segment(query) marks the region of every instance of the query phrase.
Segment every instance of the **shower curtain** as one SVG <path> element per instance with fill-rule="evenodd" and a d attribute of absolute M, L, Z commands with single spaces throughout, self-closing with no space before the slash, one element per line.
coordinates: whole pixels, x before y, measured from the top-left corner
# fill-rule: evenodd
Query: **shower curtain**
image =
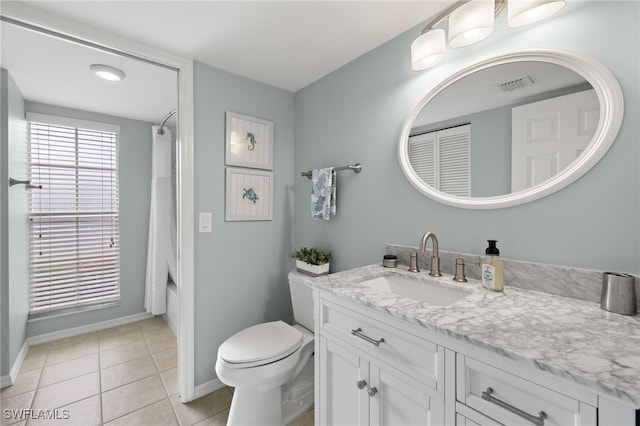
<path fill-rule="evenodd" d="M 171 131 L 165 127 L 163 135 L 158 134 L 159 126 L 152 126 L 152 172 L 151 203 L 149 225 L 149 236 L 147 262 L 145 301 L 145 310 L 154 315 L 159 315 L 166 312 L 166 287 L 169 276 L 176 282 L 177 257 L 176 252 L 176 235 L 175 204 L 173 195 L 172 166 L 171 156 L 173 140 Z"/>

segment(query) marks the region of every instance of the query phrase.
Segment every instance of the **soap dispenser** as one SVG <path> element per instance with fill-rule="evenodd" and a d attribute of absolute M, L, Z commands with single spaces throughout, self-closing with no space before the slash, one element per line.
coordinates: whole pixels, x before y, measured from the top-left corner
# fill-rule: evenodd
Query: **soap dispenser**
<path fill-rule="evenodd" d="M 485 251 L 486 256 L 482 258 L 481 265 L 481 271 L 483 287 L 489 290 L 500 292 L 503 291 L 504 280 L 503 275 L 503 267 L 502 262 L 499 256 L 499 250 L 496 246 L 497 240 L 487 240 L 489 244 L 488 248 Z"/>

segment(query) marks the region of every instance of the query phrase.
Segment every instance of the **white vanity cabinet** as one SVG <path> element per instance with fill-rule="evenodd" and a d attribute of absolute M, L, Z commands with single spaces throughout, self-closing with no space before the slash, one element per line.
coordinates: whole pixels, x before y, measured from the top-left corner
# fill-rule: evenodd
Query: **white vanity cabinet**
<path fill-rule="evenodd" d="M 366 315 L 355 306 L 321 298 L 316 318 L 316 425 L 441 425 L 445 423 L 445 415 L 443 387 L 444 363 L 444 349 L 426 340 L 389 325 L 370 315 Z"/>
<path fill-rule="evenodd" d="M 314 294 L 315 337 L 315 423 L 319 426 L 350 425 L 428 425 L 491 426 L 507 425 L 574 426 L 640 426 L 640 411 L 634 402 L 601 391 L 598 386 L 565 377 L 563 372 L 543 371 L 550 366 L 532 366 L 532 360 L 512 358 L 494 348 L 486 348 L 462 338 L 456 338 L 429 328 L 428 324 L 412 323 L 408 314 L 405 321 L 387 313 L 386 299 L 375 303 L 364 300 L 359 303 L 337 294 L 315 289 Z"/>

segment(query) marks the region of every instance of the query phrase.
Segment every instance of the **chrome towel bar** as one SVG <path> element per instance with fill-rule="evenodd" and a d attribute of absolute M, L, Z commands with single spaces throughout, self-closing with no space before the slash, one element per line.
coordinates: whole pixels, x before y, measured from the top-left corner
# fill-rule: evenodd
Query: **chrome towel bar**
<path fill-rule="evenodd" d="M 350 164 L 346 166 L 339 167 L 335 167 L 334 169 L 335 171 L 350 170 L 357 174 L 361 172 L 362 171 L 362 167 L 360 163 L 353 163 L 355 164 Z M 312 178 L 312 171 L 307 171 L 305 172 L 301 172 L 300 175 L 306 177 L 310 179 Z"/>

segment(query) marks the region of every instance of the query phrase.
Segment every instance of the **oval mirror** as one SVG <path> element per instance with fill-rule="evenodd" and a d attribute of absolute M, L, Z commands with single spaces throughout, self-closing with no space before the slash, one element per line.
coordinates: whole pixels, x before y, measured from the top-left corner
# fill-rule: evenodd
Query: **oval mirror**
<path fill-rule="evenodd" d="M 607 68 L 592 58 L 569 51 L 533 49 L 506 53 L 477 62 L 451 75 L 427 93 L 411 112 L 403 127 L 398 146 L 400 164 L 405 176 L 420 192 L 444 204 L 465 208 L 480 209 L 509 207 L 538 199 L 558 191 L 581 177 L 603 157 L 616 138 L 623 119 L 623 96 L 619 84 Z"/>

